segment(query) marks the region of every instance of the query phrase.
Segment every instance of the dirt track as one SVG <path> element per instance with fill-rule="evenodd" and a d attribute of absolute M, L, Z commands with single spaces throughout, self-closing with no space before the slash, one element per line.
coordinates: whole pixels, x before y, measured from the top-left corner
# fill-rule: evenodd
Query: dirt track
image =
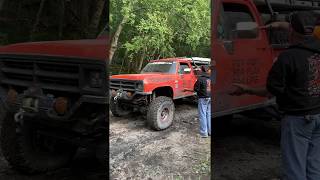
<path fill-rule="evenodd" d="M 70 168 L 65 168 L 55 171 L 44 174 L 32 175 L 24 175 L 12 170 L 8 164 L 2 156 L 0 158 L 0 180 L 106 180 L 106 167 L 100 164 L 98 160 L 94 158 L 94 155 L 84 150 L 80 150 L 75 158 L 71 163 Z"/>
<path fill-rule="evenodd" d="M 198 124 L 196 107 L 192 105 L 178 105 L 175 121 L 172 127 L 164 131 L 157 132 L 151 130 L 146 126 L 144 117 L 138 115 L 122 118 L 110 117 L 110 172 L 112 179 L 123 179 L 127 178 L 136 179 L 145 179 L 148 177 L 155 179 L 161 175 L 165 175 L 167 180 L 170 175 L 194 175 L 193 178 L 210 174 L 210 139 L 202 139 L 198 137 Z M 230 128 L 225 129 L 225 135 L 214 139 L 214 180 L 269 180 L 273 178 L 279 178 L 280 174 L 279 122 L 271 120 L 265 121 L 245 118 L 238 116 L 233 121 Z M 101 165 L 88 151 L 79 151 L 70 168 L 66 168 L 45 174 L 28 176 L 20 174 L 12 170 L 4 159 L 0 155 L 0 180 L 97 180 L 106 180 L 106 167 Z"/>
<path fill-rule="evenodd" d="M 214 180 L 270 180 L 276 178 L 280 178 L 280 159 L 279 134 L 280 122 L 275 120 L 265 121 L 257 119 L 251 119 L 240 117 L 235 117 L 229 128 L 225 129 L 224 135 L 214 139 Z"/>
<path fill-rule="evenodd" d="M 172 179 L 177 176 L 184 177 L 192 175 L 194 180 L 197 177 L 209 177 L 210 171 L 210 138 L 202 139 L 198 136 L 198 131 L 197 108 L 193 105 L 180 104 L 176 106 L 176 116 L 172 127 L 164 131 L 154 131 L 147 127 L 145 118 L 140 115 L 131 115 L 130 117 L 118 118 L 110 116 L 110 172 L 112 179 L 124 179 L 128 178 L 135 179 L 145 179 L 149 178 L 156 179 Z"/>

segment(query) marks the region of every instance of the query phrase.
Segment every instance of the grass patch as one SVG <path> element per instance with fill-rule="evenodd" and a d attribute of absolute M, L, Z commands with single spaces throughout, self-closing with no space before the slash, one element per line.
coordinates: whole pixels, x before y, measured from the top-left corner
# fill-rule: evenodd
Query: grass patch
<path fill-rule="evenodd" d="M 197 164 L 193 166 L 193 172 L 196 174 L 201 174 L 210 175 L 211 171 L 210 154 L 209 154 Z"/>

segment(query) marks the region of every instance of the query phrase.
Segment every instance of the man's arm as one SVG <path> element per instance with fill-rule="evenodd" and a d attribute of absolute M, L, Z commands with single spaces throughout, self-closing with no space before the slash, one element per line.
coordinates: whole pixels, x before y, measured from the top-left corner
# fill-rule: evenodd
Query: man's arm
<path fill-rule="evenodd" d="M 283 21 L 279 22 L 281 21 L 277 22 L 273 22 L 262 27 L 262 29 L 272 28 L 276 29 L 289 30 L 290 26 L 291 25 L 287 22 L 281 22 Z"/>
<path fill-rule="evenodd" d="M 266 84 L 266 87 L 256 88 L 250 87 L 246 85 L 242 84 L 233 84 L 233 85 L 236 89 L 229 94 L 238 96 L 246 94 L 255 95 L 265 97 L 272 97 L 272 95 L 277 96 L 281 96 L 285 93 L 286 81 L 288 74 L 289 69 L 288 58 L 289 58 L 287 54 L 282 54 L 280 55 L 279 55 L 278 59 L 273 65 L 270 71 L 269 72 Z"/>
<path fill-rule="evenodd" d="M 198 79 L 195 84 L 194 87 L 194 91 L 198 93 L 200 88 L 199 87 L 199 79 Z"/>
<path fill-rule="evenodd" d="M 247 85 L 235 83 L 233 85 L 236 89 L 230 93 L 230 95 L 241 96 L 239 95 L 244 95 L 246 94 L 259 96 L 264 97 L 272 97 L 272 96 L 265 87 L 255 88 L 247 86 Z"/>
<path fill-rule="evenodd" d="M 288 59 L 289 58 L 287 54 L 280 54 L 277 60 L 273 65 L 270 71 L 269 72 L 266 85 L 268 91 L 275 96 L 279 97 L 283 95 L 285 92 L 286 85 L 286 81 L 288 74 L 288 73 L 289 64 L 286 64 L 289 62 Z"/>

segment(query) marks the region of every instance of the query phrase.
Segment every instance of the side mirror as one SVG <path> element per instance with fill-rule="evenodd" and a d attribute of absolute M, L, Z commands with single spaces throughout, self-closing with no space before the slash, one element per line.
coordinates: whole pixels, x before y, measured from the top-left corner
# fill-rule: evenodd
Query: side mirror
<path fill-rule="evenodd" d="M 184 72 L 187 73 L 191 72 L 191 68 L 186 68 L 185 67 Z"/>
<path fill-rule="evenodd" d="M 248 39 L 253 39 L 257 37 L 258 35 L 258 24 L 255 22 L 240 22 L 236 24 L 236 29 L 233 34 L 234 34 L 235 37 L 233 38 Z"/>

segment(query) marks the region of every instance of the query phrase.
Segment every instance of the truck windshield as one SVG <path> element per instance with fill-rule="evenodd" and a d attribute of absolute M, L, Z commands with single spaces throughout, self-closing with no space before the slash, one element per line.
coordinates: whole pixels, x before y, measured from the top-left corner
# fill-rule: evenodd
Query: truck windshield
<path fill-rule="evenodd" d="M 154 62 L 146 65 L 141 72 L 142 73 L 163 73 L 174 74 L 176 71 L 176 63 L 174 62 Z"/>

